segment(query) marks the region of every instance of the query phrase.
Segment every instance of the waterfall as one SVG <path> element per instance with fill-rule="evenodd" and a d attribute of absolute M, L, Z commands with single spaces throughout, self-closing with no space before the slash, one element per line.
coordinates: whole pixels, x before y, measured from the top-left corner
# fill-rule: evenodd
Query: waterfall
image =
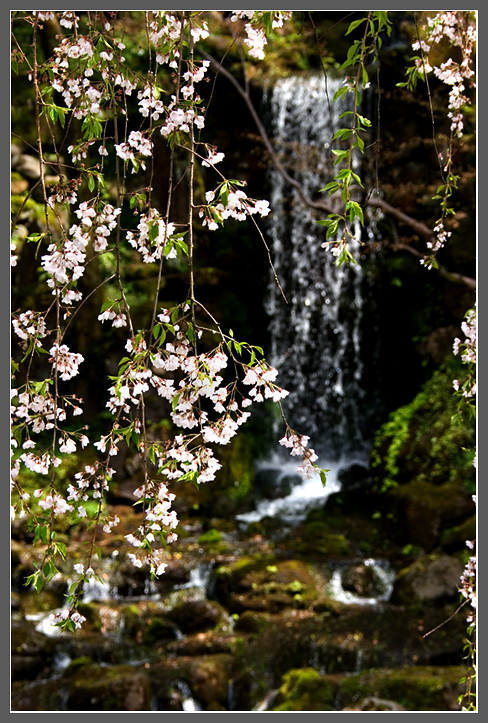
<path fill-rule="evenodd" d="M 320 245 L 325 241 L 325 228 L 316 222 L 326 214 L 304 206 L 296 190 L 273 168 L 270 172 L 270 203 L 272 211 L 268 229 L 275 270 L 288 301 L 286 305 L 272 273 L 265 310 L 270 318 L 271 363 L 280 370 L 280 382 L 290 393 L 283 403 L 291 427 L 311 437 L 311 444 L 324 461 L 367 460 L 369 430 L 365 362 L 370 352 L 365 346 L 363 331 L 368 322 L 367 278 L 360 263 L 337 267 L 334 256 Z M 333 134 L 340 126 L 339 115 L 347 109 L 348 96 L 332 104 L 332 99 L 343 80 L 328 78 L 326 92 L 324 76 L 300 77 L 280 79 L 269 93 L 270 125 L 275 147 L 289 174 L 299 183 L 308 197 L 327 200 L 327 196 L 318 192 L 333 176 L 334 168 L 331 158 L 330 145 Z M 360 261 L 360 246 L 358 241 L 351 250 L 356 260 Z M 359 241 L 359 222 L 355 233 Z"/>

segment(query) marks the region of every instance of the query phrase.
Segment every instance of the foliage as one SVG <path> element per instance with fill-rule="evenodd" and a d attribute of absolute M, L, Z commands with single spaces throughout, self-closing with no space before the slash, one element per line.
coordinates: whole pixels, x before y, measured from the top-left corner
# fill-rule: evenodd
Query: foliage
<path fill-rule="evenodd" d="M 192 11 L 73 12 L 13 11 L 12 69 L 34 122 L 31 128 L 14 112 L 16 126 L 37 154 L 39 170 L 32 170 L 28 189 L 18 185 L 12 201 L 12 265 L 35 273 L 43 288 L 37 308 L 30 304 L 14 310 L 13 329 L 20 347 L 12 365 L 13 515 L 27 517 L 45 557 L 28 581 L 38 592 L 57 572 L 56 562 L 68 553 L 56 534 L 62 519 L 87 524 L 87 550 L 57 621 L 62 629 L 74 631 L 85 621 L 79 606 L 83 584 L 96 573 L 92 567 L 99 530 L 108 535 L 120 520 L 109 515 L 104 502 L 117 474 L 115 460 L 129 449 L 139 455 L 141 464 L 134 492 L 145 515 L 142 524 L 125 538 L 135 547 L 129 557 L 136 567 L 147 565 L 153 577 L 164 573 L 167 545 L 176 539 L 178 519 L 172 504 L 181 482 L 200 485 L 214 479 L 221 466 L 214 445 L 227 445 L 250 416 L 249 408 L 268 400 L 279 405 L 285 432 L 279 443 L 303 460 L 299 471 L 327 480 L 306 435 L 289 427 L 279 402 L 289 393 L 276 384 L 278 371 L 268 364 L 261 346 L 241 340 L 217 318 L 201 296 L 198 276 L 200 244 L 224 226 L 248 221 L 264 241 L 256 219 L 268 216 L 269 202 L 246 194 L 244 179 L 229 178 L 216 168 L 225 158 L 206 129 L 203 83 L 209 80 L 208 38 L 217 24 L 224 46 L 256 73 L 268 43 L 277 52 L 289 31 L 292 58 L 297 37 L 294 13 L 282 11 L 236 11 L 231 14 Z M 384 40 L 393 30 L 388 12 L 372 11 L 352 21 L 345 35 L 352 39 L 340 69 L 348 74 L 333 102 L 349 94 L 353 102 L 331 140 L 337 173 L 322 189 L 329 199 L 324 243 L 340 264 L 353 262 L 349 244 L 358 240 L 369 200 L 358 160 L 372 143 L 373 121 L 363 109 L 364 94 Z M 413 223 L 428 238 L 426 253 L 417 252 L 426 268 L 438 267 L 436 255 L 449 239 L 460 175 L 454 166 L 455 144 L 464 134 L 463 118 L 470 100 L 465 84 L 472 84 L 476 16 L 473 11 L 427 13 L 414 45 L 420 53 L 407 70 L 406 92 L 414 91 L 419 80 L 426 81 L 436 142 L 429 72 L 450 88 L 447 109 L 452 131 L 446 149 L 439 153 L 440 179 L 433 200 L 440 201 L 440 215 L 432 229 Z M 386 445 L 386 485 L 400 482 L 409 469 L 404 445 L 408 441 L 418 474 L 441 480 L 460 469 L 467 479 L 466 465 L 456 463 L 456 450 L 474 441 L 451 416 L 446 373 L 440 371 L 411 404 L 398 411 L 379 436 Z M 71 350 L 81 340 L 80 319 L 89 311 L 90 329 L 111 324 L 107 409 L 102 430 L 87 413 L 91 401 L 80 394 L 79 371 L 96 362 L 88 349 Z M 474 311 L 462 327 L 468 341 L 457 344 L 464 363 L 474 364 Z M 473 373 L 455 384 L 463 399 L 474 399 Z M 68 478 L 70 456 L 86 449 L 88 461 Z M 465 596 L 474 601 L 472 569 L 466 571 Z M 183 286 L 164 289 L 174 275 L 186 278 Z M 378 208 L 385 206 L 376 187 Z M 133 268 L 143 269 L 136 283 Z M 155 162 L 161 152 L 165 163 Z"/>

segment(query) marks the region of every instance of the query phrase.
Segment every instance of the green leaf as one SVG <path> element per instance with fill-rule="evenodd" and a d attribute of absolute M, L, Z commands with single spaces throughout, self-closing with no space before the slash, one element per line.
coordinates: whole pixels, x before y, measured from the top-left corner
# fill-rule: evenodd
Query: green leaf
<path fill-rule="evenodd" d="M 88 177 L 87 183 L 89 191 L 92 193 L 95 187 L 95 180 L 92 174 L 91 173 Z"/>
<path fill-rule="evenodd" d="M 345 160 L 349 155 L 349 150 L 340 150 L 334 149 L 333 151 L 332 149 L 332 154 L 336 157 L 334 161 L 335 164 L 339 163 Z M 329 186 L 333 186 L 335 182 L 332 182 L 328 184 L 322 190 L 324 190 Z"/>
<path fill-rule="evenodd" d="M 365 127 L 371 127 L 372 123 L 371 122 L 368 118 L 366 118 L 359 114 L 357 114 L 357 118 L 360 124 L 364 126 Z"/>
<path fill-rule="evenodd" d="M 352 129 L 342 128 L 337 131 L 336 132 L 333 137 L 332 140 L 345 140 L 350 137 L 352 133 Z"/>
<path fill-rule="evenodd" d="M 339 99 L 346 95 L 349 91 L 349 90 L 348 86 L 341 86 L 335 93 L 333 97 L 332 102 L 334 102 Z"/>
<path fill-rule="evenodd" d="M 62 542 L 58 541 L 54 543 L 54 547 L 57 553 L 64 559 L 66 559 L 67 552 L 67 548 L 65 544 Z"/>
<path fill-rule="evenodd" d="M 151 242 L 154 242 L 157 237 L 158 237 L 159 233 L 159 226 L 156 222 L 150 226 L 148 235 Z"/>
<path fill-rule="evenodd" d="M 326 470 L 321 469 L 319 472 L 320 479 L 323 486 L 325 487 L 327 483 Z"/>
<path fill-rule="evenodd" d="M 34 543 L 38 542 L 40 540 L 44 544 L 48 544 L 48 529 L 46 525 L 40 524 L 36 526 L 35 532 Z"/>
<path fill-rule="evenodd" d="M 335 181 L 334 181 L 327 183 L 324 187 L 320 189 L 320 192 L 326 192 L 330 194 L 335 191 L 339 188 L 339 184 Z M 348 152 L 349 151 L 337 151 L 338 154 L 341 153 L 345 153 L 347 156 Z M 336 153 L 336 151 L 333 151 L 333 153 Z"/>
<path fill-rule="evenodd" d="M 368 19 L 365 17 L 362 18 L 354 21 L 350 24 L 346 34 L 347 35 L 349 34 L 362 24 L 362 23 L 366 21 Z"/>

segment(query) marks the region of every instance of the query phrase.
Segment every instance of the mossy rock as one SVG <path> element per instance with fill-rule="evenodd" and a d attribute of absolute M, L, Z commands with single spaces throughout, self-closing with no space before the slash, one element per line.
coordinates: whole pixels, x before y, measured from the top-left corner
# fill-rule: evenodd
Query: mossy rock
<path fill-rule="evenodd" d="M 460 709 L 457 699 L 463 691 L 460 681 L 465 675 L 466 669 L 461 666 L 431 667 L 427 666 L 419 667 L 416 666 L 391 670 L 371 670 L 346 677 L 339 686 L 338 699 L 342 708 L 353 706 L 365 697 L 372 696 L 397 702 L 407 711 L 455 711 Z"/>
<path fill-rule="evenodd" d="M 67 698 L 66 709 L 74 711 L 94 710 L 105 711 L 146 711 L 151 710 L 151 693 L 149 677 L 145 672 L 130 665 L 122 665 L 103 667 L 94 664 L 93 666 L 83 666 L 70 680 L 69 690 Z"/>
<path fill-rule="evenodd" d="M 243 570 L 232 587 L 227 589 L 226 606 L 234 613 L 241 613 L 247 610 L 270 612 L 277 612 L 287 607 L 300 608 L 307 606 L 317 599 L 318 593 L 316 589 L 317 581 L 305 563 L 299 560 L 284 560 L 265 565 L 261 562 L 247 570 Z"/>
<path fill-rule="evenodd" d="M 267 630 L 271 625 L 273 618 L 271 614 L 264 612 L 246 610 L 241 614 L 236 616 L 235 630 L 239 632 L 254 634 L 259 634 Z"/>
<path fill-rule="evenodd" d="M 462 550 L 466 550 L 466 540 L 474 540 L 476 537 L 476 515 L 472 515 L 460 524 L 443 530 L 440 536 L 440 544 L 443 549 L 447 551 Z"/>
<path fill-rule="evenodd" d="M 309 667 L 300 669 L 292 669 L 283 676 L 281 685 L 277 696 L 270 711 L 308 711 L 333 710 L 335 691 L 334 686 L 314 669 Z"/>
<path fill-rule="evenodd" d="M 275 562 L 274 556 L 265 554 L 253 556 L 243 556 L 218 567 L 213 572 L 211 581 L 212 597 L 214 597 L 225 605 L 229 595 L 239 587 L 241 581 L 249 572 L 264 569 Z"/>
<path fill-rule="evenodd" d="M 388 494 L 392 510 L 394 510 L 393 518 L 390 528 L 394 524 L 398 541 L 418 545 L 428 552 L 434 549 L 440 542 L 443 531 L 447 525 L 455 523 L 472 516 L 475 507 L 471 497 L 463 487 L 457 482 L 451 482 L 441 485 L 434 485 L 422 480 L 415 480 L 408 484 L 392 489 Z"/>

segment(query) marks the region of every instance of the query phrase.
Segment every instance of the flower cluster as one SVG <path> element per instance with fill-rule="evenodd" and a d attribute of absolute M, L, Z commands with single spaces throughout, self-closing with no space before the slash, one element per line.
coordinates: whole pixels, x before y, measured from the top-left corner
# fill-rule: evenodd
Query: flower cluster
<path fill-rule="evenodd" d="M 65 627 L 75 629 L 79 629 L 86 620 L 86 617 L 82 615 L 77 611 L 72 611 L 66 608 L 64 608 L 48 616 L 52 625 Z M 71 621 L 72 626 L 68 625 Z"/>
<path fill-rule="evenodd" d="M 74 483 L 67 486 L 67 500 L 72 501 L 76 506 L 79 517 L 86 517 L 87 513 L 84 505 L 90 498 L 99 500 L 109 490 L 109 483 L 116 471 L 99 463 L 90 465 L 85 465 L 83 472 L 78 472 L 74 474 Z M 110 530 L 119 522 L 115 518 L 108 523 Z"/>
<path fill-rule="evenodd" d="M 204 116 L 198 114 L 196 110 L 192 107 L 186 108 L 179 107 L 175 96 L 172 96 L 171 102 L 166 108 L 166 115 L 164 124 L 161 126 L 160 131 L 163 136 L 167 137 L 177 131 L 189 133 L 192 122 L 196 128 L 201 129 L 204 127 Z"/>
<path fill-rule="evenodd" d="M 115 150 L 118 156 L 124 160 L 135 160 L 137 156 L 152 156 L 153 145 L 152 141 L 139 131 L 131 131 L 126 142 L 121 144 L 115 144 Z M 145 165 L 142 161 L 141 168 L 145 170 Z"/>
<path fill-rule="evenodd" d="M 434 227 L 433 232 L 435 236 L 435 241 L 427 241 L 427 247 L 432 250 L 432 253 L 437 253 L 445 244 L 447 240 L 451 235 L 451 232 L 445 230 L 444 225 L 442 220 L 439 220 Z"/>
<path fill-rule="evenodd" d="M 476 313 L 475 309 L 470 309 L 466 314 L 465 318 L 460 327 L 464 333 L 465 337 L 464 341 L 458 338 L 454 340 L 453 349 L 454 355 L 460 355 L 463 362 L 469 365 L 470 369 L 464 381 L 456 380 L 453 381 L 453 386 L 456 391 L 461 391 L 463 397 L 468 398 L 473 398 L 476 394 L 476 380 L 474 374 L 471 369 L 476 366 L 477 354 L 477 344 L 476 340 L 477 334 Z"/>
<path fill-rule="evenodd" d="M 477 605 L 476 582 L 476 555 L 472 554 L 469 558 L 462 575 L 460 579 L 462 585 L 460 589 L 461 594 L 468 600 L 472 609 L 467 618 L 468 624 L 476 625 L 476 611 Z M 475 547 L 475 541 L 466 540 L 466 546 L 473 551 Z"/>
<path fill-rule="evenodd" d="M 27 390 L 20 393 L 15 389 L 11 390 L 12 399 L 16 398 L 17 404 L 12 406 L 11 411 L 13 421 L 28 426 L 32 432 L 37 433 L 53 428 L 56 422 L 63 421 L 66 417 L 66 413 L 64 409 L 58 406 L 54 398 L 45 387 L 41 393 L 34 390 Z M 31 443 L 26 441 L 24 448 Z"/>
<path fill-rule="evenodd" d="M 251 215 L 258 214 L 262 217 L 266 216 L 270 213 L 269 202 L 265 200 L 258 200 L 250 199 L 245 192 L 239 189 L 233 189 L 231 186 L 224 195 L 217 189 L 213 191 L 207 191 L 205 195 L 206 199 L 208 205 L 200 207 L 199 216 L 203 219 L 202 225 L 206 226 L 211 230 L 215 230 L 223 223 L 225 219 L 232 218 L 240 221 L 244 220 Z M 216 199 L 217 203 L 211 203 Z"/>
<path fill-rule="evenodd" d="M 286 435 L 278 442 L 283 446 L 290 449 L 290 454 L 293 456 L 299 456 L 303 457 L 303 462 L 298 468 L 299 472 L 306 477 L 310 477 L 318 467 L 314 463 L 317 461 L 318 457 L 314 450 L 307 447 L 309 441 L 309 437 L 305 435 L 301 435 L 293 431 L 288 429 Z"/>
<path fill-rule="evenodd" d="M 454 135 L 460 138 L 463 134 L 463 119 L 462 106 L 469 104 L 469 99 L 465 93 L 467 83 L 474 85 L 473 55 L 476 38 L 476 29 L 474 20 L 471 12 L 447 11 L 439 13 L 428 19 L 426 40 L 416 40 L 412 46 L 414 50 L 421 50 L 424 55 L 416 58 L 416 64 L 419 71 L 425 73 L 433 72 L 441 81 L 450 86 L 448 106 L 449 110 L 448 115 L 451 121 L 451 130 Z M 430 63 L 428 57 L 432 45 L 440 43 L 446 37 L 452 45 L 459 48 L 461 53 L 461 62 L 456 62 L 452 57 L 439 66 Z"/>
<path fill-rule="evenodd" d="M 264 48 L 267 43 L 266 34 L 260 24 L 263 17 L 263 11 L 244 11 L 235 11 L 231 17 L 231 21 L 235 22 L 239 20 L 250 21 L 245 24 L 246 37 L 244 41 L 248 48 L 248 52 L 250 56 L 259 60 L 265 58 Z M 272 29 L 282 28 L 285 20 L 289 19 L 292 15 L 291 11 L 272 11 Z"/>
<path fill-rule="evenodd" d="M 61 379 L 66 380 L 70 379 L 78 374 L 78 368 L 80 363 L 85 360 L 81 354 L 70 352 L 67 345 L 59 345 L 56 343 L 51 347 L 50 351 L 51 357 L 50 361 L 52 362 L 54 371 L 59 374 Z"/>
<path fill-rule="evenodd" d="M 137 227 L 138 233 L 129 231 L 126 236 L 128 243 L 139 251 L 142 255 L 142 259 L 144 263 L 151 263 L 159 260 L 164 256 L 167 258 L 175 258 L 177 255 L 176 248 L 169 242 L 171 237 L 175 232 L 175 228 L 174 224 L 165 222 L 156 209 L 152 208 L 147 213 L 142 215 Z"/>
<path fill-rule="evenodd" d="M 12 320 L 14 331 L 24 343 L 24 349 L 29 343 L 33 342 L 37 347 L 41 347 L 40 339 L 46 336 L 46 326 L 44 317 L 41 313 L 29 310 L 20 314 Z"/>
<path fill-rule="evenodd" d="M 102 252 L 106 250 L 107 246 L 107 240 L 111 232 L 117 227 L 117 219 L 121 212 L 122 208 L 116 208 L 110 204 L 105 204 L 100 210 L 96 219 L 96 225 L 94 233 L 93 247 L 95 251 Z"/>

